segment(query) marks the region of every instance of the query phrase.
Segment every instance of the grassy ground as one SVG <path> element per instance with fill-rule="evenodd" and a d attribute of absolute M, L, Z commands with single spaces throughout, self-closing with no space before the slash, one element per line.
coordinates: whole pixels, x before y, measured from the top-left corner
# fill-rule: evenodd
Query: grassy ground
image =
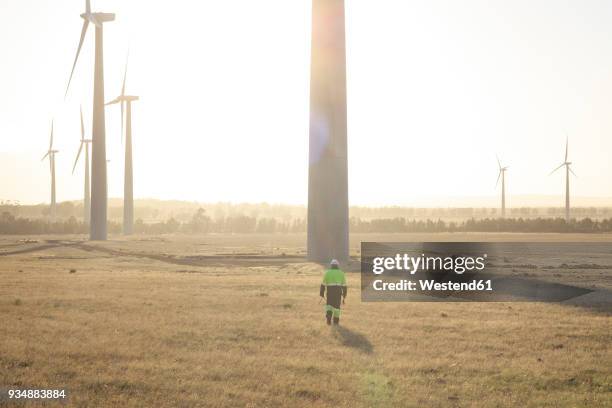
<path fill-rule="evenodd" d="M 242 406 L 247 407 L 304 406 L 391 407 L 504 406 L 549 407 L 612 406 L 612 321 L 609 314 L 560 304 L 514 303 L 362 303 L 359 299 L 359 274 L 349 274 L 349 296 L 340 328 L 326 327 L 317 296 L 322 270 L 318 265 L 302 262 L 304 236 L 207 236 L 195 238 L 171 237 L 119 239 L 93 244 L 74 239 L 45 237 L 33 243 L 13 238 L 0 239 L 0 388 L 68 388 L 70 406 Z M 380 235 L 368 240 L 385 240 Z"/>

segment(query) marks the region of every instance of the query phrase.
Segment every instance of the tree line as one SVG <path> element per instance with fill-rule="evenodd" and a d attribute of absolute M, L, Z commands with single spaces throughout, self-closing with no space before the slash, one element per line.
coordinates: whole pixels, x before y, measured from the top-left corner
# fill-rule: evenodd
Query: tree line
<path fill-rule="evenodd" d="M 188 224 L 197 210 L 201 208 L 215 220 L 245 216 L 253 217 L 259 220 L 265 218 L 278 220 L 285 224 L 289 224 L 295 219 L 306 218 L 307 211 L 306 206 L 262 203 L 230 203 L 226 202 L 204 203 L 170 200 L 136 199 L 135 204 L 135 217 L 142 219 L 145 224 L 160 223 L 172 218 L 183 224 Z M 380 207 L 370 207 L 350 206 L 349 216 L 364 220 L 404 218 L 410 220 L 429 220 L 461 221 L 472 219 L 498 218 L 501 214 L 499 208 L 489 208 L 485 207 L 473 208 L 466 207 L 428 208 L 394 206 Z M 49 218 L 49 204 L 25 205 L 15 201 L 0 200 L 0 214 L 7 211 L 17 217 L 28 218 Z M 507 209 L 507 218 L 522 218 L 527 219 L 564 217 L 565 207 L 513 207 Z M 587 217 L 598 220 L 612 217 L 612 207 L 582 207 L 574 206 L 571 214 L 580 220 Z M 71 216 L 81 220 L 83 213 L 83 205 L 81 201 L 65 201 L 57 204 L 56 214 L 59 219 L 68 220 Z M 108 219 L 120 223 L 123 215 L 123 199 L 110 198 L 108 202 Z"/>
<path fill-rule="evenodd" d="M 368 219 L 362 219 L 358 217 L 350 217 L 350 231 L 354 233 L 407 233 L 464 232 L 508 232 L 531 233 L 605 233 L 612 232 L 612 218 L 601 219 L 581 218 L 567 222 L 562 218 L 489 218 L 477 219 L 473 218 L 458 222 L 452 221 L 411 219 L 403 217 Z M 235 215 L 211 218 L 204 209 L 200 208 L 187 221 L 180 221 L 172 217 L 164 221 L 152 222 L 145 222 L 141 219 L 136 220 L 134 230 L 136 234 L 157 234 L 180 233 L 194 234 L 203 233 L 302 233 L 307 231 L 306 219 L 302 218 L 287 220 L 270 217 L 260 217 L 245 215 Z M 88 227 L 73 216 L 66 219 L 52 221 L 42 218 L 31 218 L 17 217 L 7 211 L 0 214 L 0 234 L 22 235 L 27 234 L 88 234 Z M 108 227 L 109 233 L 121 233 L 121 222 L 110 221 Z"/>

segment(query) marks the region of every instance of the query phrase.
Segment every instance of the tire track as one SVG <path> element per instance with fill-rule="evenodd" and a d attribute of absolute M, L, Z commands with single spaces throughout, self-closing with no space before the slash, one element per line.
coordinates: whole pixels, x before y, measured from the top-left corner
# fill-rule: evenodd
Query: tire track
<path fill-rule="evenodd" d="M 132 257 L 144 259 L 148 259 L 171 264 L 185 266 L 278 266 L 290 263 L 299 263 L 308 262 L 304 256 L 296 255 L 272 255 L 268 256 L 262 255 L 245 254 L 225 255 L 199 255 L 183 257 L 177 257 L 169 255 L 162 255 L 147 253 L 130 252 L 126 251 L 89 245 L 84 243 L 75 243 L 73 247 L 89 252 L 99 252 L 118 257 Z"/>
<path fill-rule="evenodd" d="M 24 254 L 36 252 L 54 248 L 63 247 L 67 247 L 74 246 L 78 244 L 78 242 L 57 241 L 53 240 L 48 240 L 46 244 L 26 248 L 18 249 L 11 251 L 6 251 L 0 252 L 0 256 L 6 256 Z"/>

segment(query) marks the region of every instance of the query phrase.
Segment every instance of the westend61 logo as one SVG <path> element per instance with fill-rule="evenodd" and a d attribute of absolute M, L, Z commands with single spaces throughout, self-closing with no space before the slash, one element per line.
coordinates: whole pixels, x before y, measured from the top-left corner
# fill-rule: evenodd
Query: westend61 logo
<path fill-rule="evenodd" d="M 426 256 L 424 253 L 416 257 L 406 253 L 402 254 L 397 254 L 393 257 L 375 257 L 372 261 L 372 273 L 379 275 L 386 271 L 405 271 L 413 275 L 418 271 L 451 271 L 460 275 L 466 272 L 481 271 L 485 269 L 485 261 L 488 255 L 486 253 L 481 256 L 476 257 L 472 256 Z"/>

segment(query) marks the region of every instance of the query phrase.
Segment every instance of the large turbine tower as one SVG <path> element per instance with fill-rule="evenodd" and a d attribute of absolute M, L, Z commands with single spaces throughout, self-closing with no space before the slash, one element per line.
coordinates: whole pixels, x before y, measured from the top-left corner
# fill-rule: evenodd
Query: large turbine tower
<path fill-rule="evenodd" d="M 53 149 L 53 120 L 51 124 L 50 142 L 49 147 L 47 153 L 43 157 L 41 161 L 45 161 L 43 160 L 49 156 L 51 179 L 51 193 L 50 216 L 53 220 L 56 216 L 56 188 L 55 165 L 55 156 L 59 151 Z"/>
<path fill-rule="evenodd" d="M 86 0 L 86 12 L 80 15 L 84 20 L 80 39 L 66 91 L 67 94 L 83 43 L 88 26 L 90 22 L 95 25 L 95 55 L 94 78 L 93 114 L 92 129 L 92 178 L 91 201 L 90 240 L 106 240 L 107 236 L 107 182 L 106 159 L 105 130 L 104 91 L 103 50 L 103 23 L 113 21 L 116 15 L 110 13 L 91 13 L 90 0 Z"/>
<path fill-rule="evenodd" d="M 570 172 L 575 175 L 574 171 L 570 167 L 572 163 L 568 161 L 568 139 L 566 139 L 566 143 L 565 158 L 563 163 L 553 170 L 550 174 L 552 174 L 565 165 L 566 175 L 566 179 L 565 202 L 565 218 L 566 222 L 570 222 L 570 195 L 569 176 Z"/>
<path fill-rule="evenodd" d="M 348 240 L 348 197 L 347 140 L 346 79 L 345 24 L 344 0 L 313 0 L 312 11 L 312 35 L 311 58 L 309 158 L 308 215 L 308 259 L 317 262 L 328 262 L 334 258 L 345 262 L 349 257 Z"/>
<path fill-rule="evenodd" d="M 504 218 L 506 213 L 505 190 L 505 174 L 508 168 L 508 166 L 503 167 L 500 161 L 498 157 L 497 159 L 499 170 L 498 177 L 496 183 L 496 188 L 499 183 L 500 177 L 502 182 L 501 189 L 502 187 L 501 196 L 501 217 Z"/>
<path fill-rule="evenodd" d="M 116 98 L 105 105 L 108 105 L 120 103 L 121 109 L 121 133 L 122 137 L 124 126 L 123 122 L 124 118 L 124 107 L 125 105 L 126 122 L 125 127 L 126 135 L 125 158 L 124 191 L 123 224 L 123 234 L 128 235 L 133 234 L 134 216 L 133 183 L 132 141 L 131 114 L 132 102 L 138 100 L 138 96 L 125 95 L 125 91 L 128 65 L 126 60 L 123 82 L 120 95 Z"/>
<path fill-rule="evenodd" d="M 93 141 L 90 139 L 85 139 L 85 134 L 82 110 L 82 108 L 80 112 L 81 133 L 80 146 L 74 163 L 73 170 L 73 174 L 75 169 L 84 145 L 85 147 L 85 170 L 84 193 L 84 209 L 83 220 L 86 225 L 90 223 L 91 202 L 90 199 L 90 183 L 89 144 Z"/>

